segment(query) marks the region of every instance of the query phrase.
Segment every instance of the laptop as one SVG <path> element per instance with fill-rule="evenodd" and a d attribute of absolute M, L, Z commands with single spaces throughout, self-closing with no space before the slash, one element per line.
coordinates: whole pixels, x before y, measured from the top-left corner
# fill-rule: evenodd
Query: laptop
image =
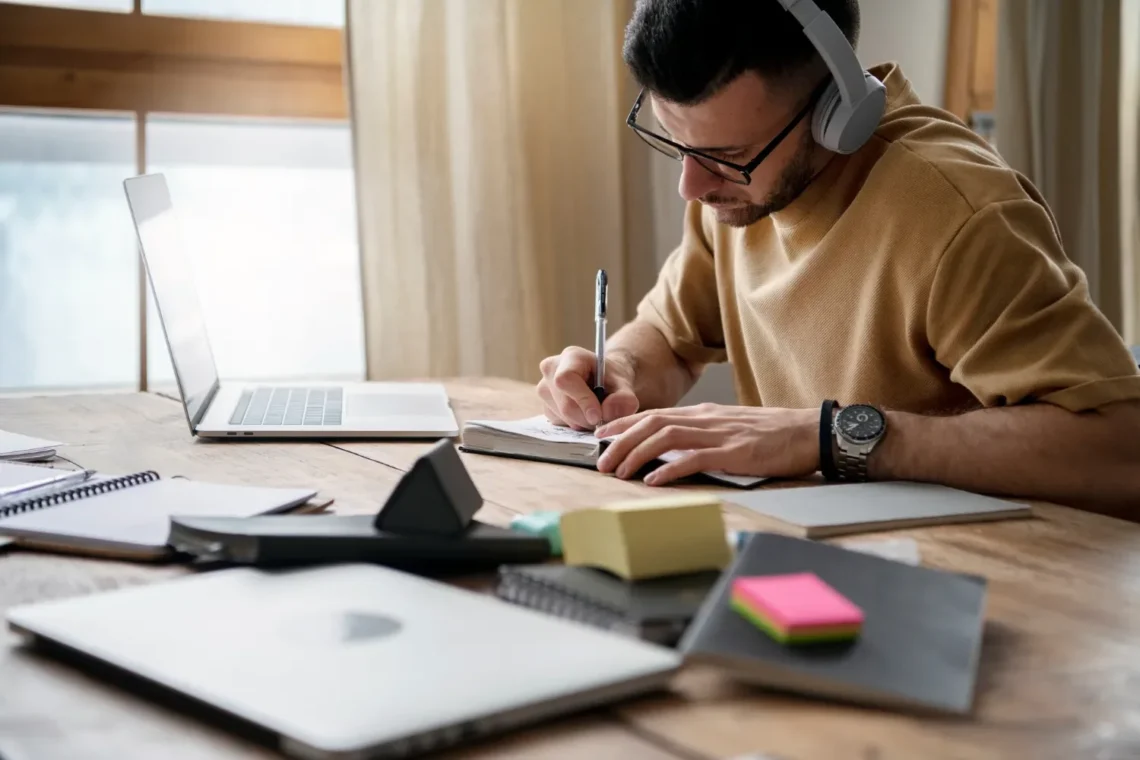
<path fill-rule="evenodd" d="M 286 756 L 316 760 L 412 756 L 665 688 L 683 663 L 676 650 L 556 617 L 481 594 L 378 565 L 342 564 L 273 571 L 249 568 L 223 569 L 152 584 L 11 608 L 6 616 L 11 629 L 35 642 L 41 639 L 63 648 L 63 660 L 82 663 L 90 657 L 238 719 L 239 725 L 254 726 Z"/>
<path fill-rule="evenodd" d="M 124 184 L 140 247 L 191 433 L 199 436 L 229 438 L 305 437 L 324 438 L 441 438 L 458 436 L 459 430 L 445 389 L 440 383 L 390 382 L 322 383 L 244 383 L 220 381 L 196 290 L 192 267 L 183 249 L 176 215 L 165 178 L 161 173 L 125 179 Z"/>

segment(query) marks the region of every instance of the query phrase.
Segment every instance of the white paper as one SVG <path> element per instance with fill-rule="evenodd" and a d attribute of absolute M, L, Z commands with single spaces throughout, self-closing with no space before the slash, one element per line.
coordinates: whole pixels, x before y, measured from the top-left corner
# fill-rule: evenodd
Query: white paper
<path fill-rule="evenodd" d="M 917 542 L 912 539 L 904 538 L 896 539 L 867 539 L 845 542 L 839 545 L 846 549 L 874 555 L 912 565 L 919 565 L 921 561 Z"/>

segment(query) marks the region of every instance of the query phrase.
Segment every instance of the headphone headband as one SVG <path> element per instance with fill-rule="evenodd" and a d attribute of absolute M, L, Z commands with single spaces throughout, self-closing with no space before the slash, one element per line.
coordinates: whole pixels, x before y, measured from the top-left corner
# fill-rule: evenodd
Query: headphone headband
<path fill-rule="evenodd" d="M 805 34 L 825 63 L 832 76 L 833 84 L 821 99 L 813 120 L 813 133 L 817 142 L 830 150 L 849 154 L 865 143 L 874 131 L 885 108 L 885 90 L 882 83 L 863 69 L 852 46 L 831 17 L 820 9 L 813 0 L 778 0 L 784 9 L 793 15 L 801 25 Z"/>
<path fill-rule="evenodd" d="M 850 104 L 859 101 L 868 91 L 864 78 L 863 68 L 849 42 L 832 18 L 824 12 L 811 0 L 778 0 L 800 23 L 806 35 L 821 56 L 834 78 L 844 101 Z"/>

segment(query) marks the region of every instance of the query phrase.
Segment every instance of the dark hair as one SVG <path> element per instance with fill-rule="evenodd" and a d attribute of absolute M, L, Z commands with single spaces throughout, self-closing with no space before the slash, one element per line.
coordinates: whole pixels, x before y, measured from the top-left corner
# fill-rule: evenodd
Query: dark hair
<path fill-rule="evenodd" d="M 794 17 L 776 0 L 638 0 L 625 34 L 623 58 L 640 84 L 666 100 L 683 104 L 697 104 L 746 71 L 753 71 L 765 78 L 788 78 L 809 69 L 821 59 Z M 831 17 L 854 47 L 857 41 L 860 22 L 858 0 L 815 0 L 816 4 Z"/>

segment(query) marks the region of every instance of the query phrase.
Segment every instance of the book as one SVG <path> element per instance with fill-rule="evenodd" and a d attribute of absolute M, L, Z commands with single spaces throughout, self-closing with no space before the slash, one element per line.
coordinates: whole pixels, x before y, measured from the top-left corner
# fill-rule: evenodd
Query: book
<path fill-rule="evenodd" d="M 55 457 L 57 447 L 62 445 L 60 442 L 28 436 L 16 433 L 0 430 L 0 460 L 7 461 L 46 461 Z"/>
<path fill-rule="evenodd" d="M 725 501 L 747 509 L 760 518 L 760 528 L 811 538 L 816 538 L 944 524 L 989 521 L 1031 517 L 1034 511 L 1027 505 L 933 484 L 905 482 L 886 482 L 825 485 L 764 490 L 746 494 L 731 494 L 723 496 Z"/>
<path fill-rule="evenodd" d="M 706 571 L 631 582 L 598 569 L 551 564 L 538 565 L 504 565 L 499 569 L 495 592 L 500 599 L 567 619 L 667 646 L 674 646 L 721 574 L 717 571 Z"/>
<path fill-rule="evenodd" d="M 97 475 L 84 483 L 61 489 L 46 489 L 0 504 L 0 537 L 8 538 L 25 547 L 129 559 L 161 559 L 174 553 L 168 543 L 171 517 L 177 515 L 220 515 L 238 517 L 322 508 L 326 503 L 316 499 L 317 491 L 301 488 L 275 488 L 214 483 L 176 477 L 164 479 L 151 470 L 119 476 Z"/>
<path fill-rule="evenodd" d="M 687 662 L 713 666 L 742 683 L 816 697 L 918 713 L 965 714 L 971 712 L 983 636 L 986 583 L 985 578 L 911 565 L 807 539 L 772 533 L 753 533 L 705 599 L 677 646 Z M 862 611 L 864 617 L 857 640 L 800 646 L 784 645 L 761 631 L 731 607 L 733 580 L 751 576 L 774 576 L 792 573 L 813 573 Z"/>
<path fill-rule="evenodd" d="M 490 454 L 591 468 L 596 468 L 597 459 L 611 439 L 600 440 L 591 432 L 580 431 L 556 425 L 541 415 L 517 420 L 471 420 L 462 427 L 462 450 L 477 453 Z M 741 488 L 750 488 L 764 482 L 769 478 L 737 475 L 716 471 L 702 472 L 700 477 L 717 484 Z M 682 456 L 684 452 L 672 451 L 664 454 L 648 467 L 645 472 Z"/>

